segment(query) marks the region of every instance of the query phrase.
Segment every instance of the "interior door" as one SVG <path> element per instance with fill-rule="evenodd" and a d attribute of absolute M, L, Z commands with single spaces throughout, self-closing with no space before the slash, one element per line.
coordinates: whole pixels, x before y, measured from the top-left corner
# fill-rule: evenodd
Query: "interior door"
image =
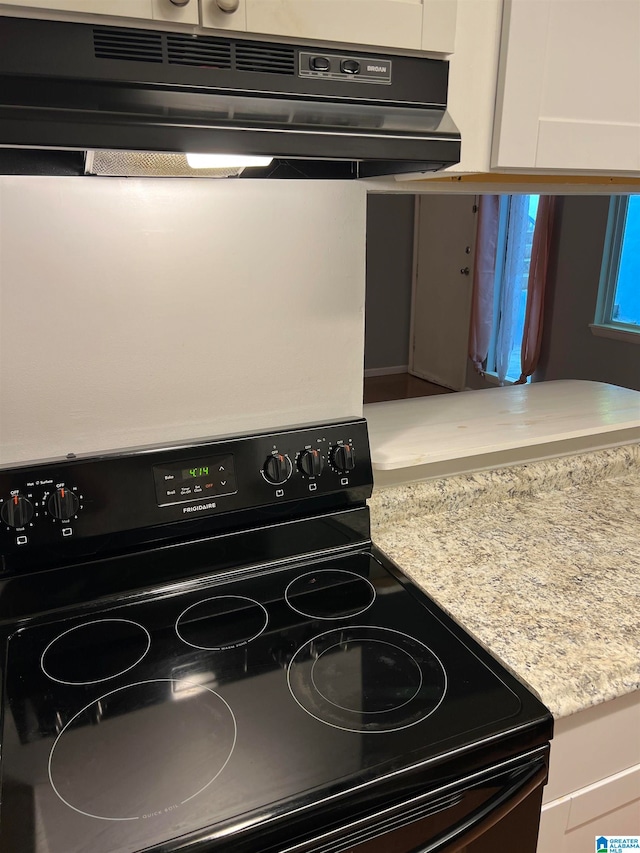
<path fill-rule="evenodd" d="M 476 197 L 467 195 L 440 195 L 424 194 L 416 197 L 415 258 L 409 362 L 409 373 L 434 383 L 456 390 L 463 390 L 466 386 L 468 339 L 470 319 L 476 222 Z"/>

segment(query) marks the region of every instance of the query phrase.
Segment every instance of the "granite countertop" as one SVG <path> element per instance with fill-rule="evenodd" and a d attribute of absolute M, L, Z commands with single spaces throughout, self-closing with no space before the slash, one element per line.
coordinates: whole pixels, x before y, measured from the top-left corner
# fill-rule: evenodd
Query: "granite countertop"
<path fill-rule="evenodd" d="M 408 575 L 539 696 L 557 719 L 640 688 L 640 443 L 610 449 L 512 467 L 376 490 L 370 501 L 373 539 Z"/>

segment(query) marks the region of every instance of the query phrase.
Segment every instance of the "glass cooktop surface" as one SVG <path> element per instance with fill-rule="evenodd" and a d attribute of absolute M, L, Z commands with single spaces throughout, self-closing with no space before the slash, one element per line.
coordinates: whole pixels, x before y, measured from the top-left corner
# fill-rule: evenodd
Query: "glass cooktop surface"
<path fill-rule="evenodd" d="M 3 739 L 3 788 L 0 853 L 134 853 L 207 830 L 210 840 L 230 838 L 237 829 L 383 775 L 508 730 L 522 705 L 517 695 L 446 627 L 420 596 L 405 587 L 372 556 L 363 553 L 200 585 L 187 591 L 168 587 L 133 602 L 20 629 L 8 641 Z"/>

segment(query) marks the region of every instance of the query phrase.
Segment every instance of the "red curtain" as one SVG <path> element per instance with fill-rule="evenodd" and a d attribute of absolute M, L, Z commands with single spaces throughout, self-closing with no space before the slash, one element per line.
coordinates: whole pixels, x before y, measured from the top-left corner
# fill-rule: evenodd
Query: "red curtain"
<path fill-rule="evenodd" d="M 547 196 L 540 196 L 533 239 L 527 291 L 527 297 L 521 354 L 521 375 L 515 384 L 524 384 L 536 369 L 540 354 L 543 330 L 543 317 L 548 268 L 557 201 L 557 197 Z"/>
<path fill-rule="evenodd" d="M 469 338 L 469 356 L 479 374 L 484 376 L 484 364 L 487 357 L 492 331 L 496 253 L 499 221 L 499 195 L 482 195 L 479 200 L 475 250 L 471 316 Z"/>

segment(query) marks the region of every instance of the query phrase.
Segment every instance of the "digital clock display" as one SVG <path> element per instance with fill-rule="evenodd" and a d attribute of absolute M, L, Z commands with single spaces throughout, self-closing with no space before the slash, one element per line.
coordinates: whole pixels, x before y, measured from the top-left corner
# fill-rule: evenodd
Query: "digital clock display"
<path fill-rule="evenodd" d="M 204 466 L 200 465 L 201 466 L 195 466 L 187 469 L 183 469 L 181 473 L 183 479 L 188 479 L 204 477 L 208 476 L 210 472 L 210 466 L 208 465 Z"/>
<path fill-rule="evenodd" d="M 237 488 L 233 455 L 221 455 L 189 460 L 185 460 L 153 467 L 157 499 L 160 506 L 214 498 L 234 494 Z"/>

